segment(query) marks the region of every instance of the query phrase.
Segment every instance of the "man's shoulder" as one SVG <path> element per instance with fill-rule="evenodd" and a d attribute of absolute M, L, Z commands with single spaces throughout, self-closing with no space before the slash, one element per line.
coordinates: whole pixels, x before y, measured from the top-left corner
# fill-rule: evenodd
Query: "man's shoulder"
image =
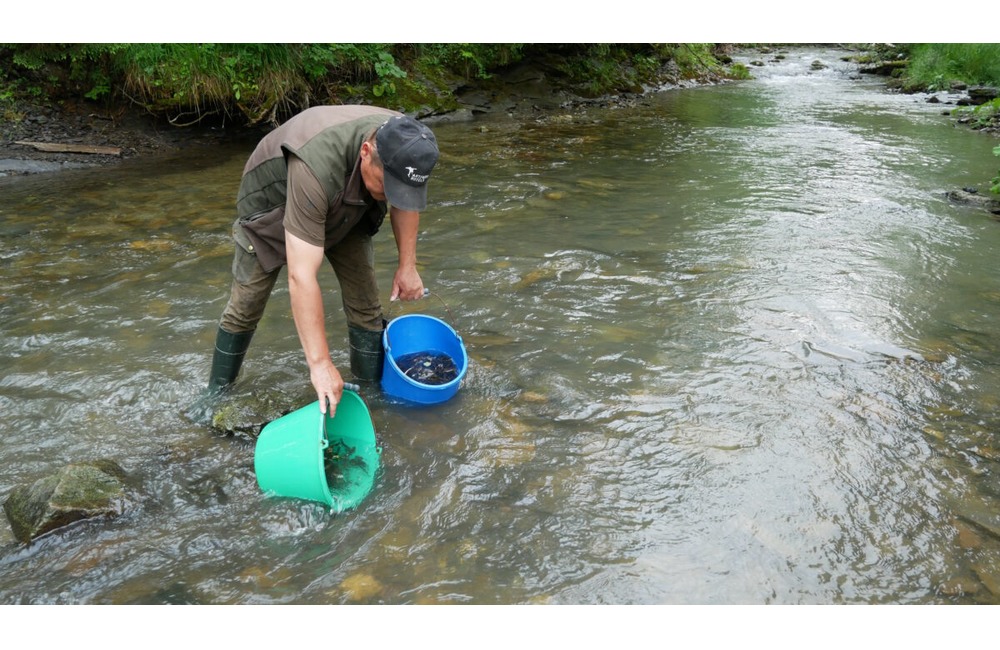
<path fill-rule="evenodd" d="M 315 169 L 341 166 L 346 167 L 342 172 L 338 170 L 338 176 L 346 173 L 354 163 L 364 137 L 374 128 L 397 113 L 387 109 L 361 105 L 344 105 L 340 106 L 317 106 L 304 110 L 289 120 L 265 138 L 269 143 L 270 150 L 277 146 L 286 154 L 298 155 Z"/>
<path fill-rule="evenodd" d="M 401 114 L 396 111 L 375 106 L 361 105 L 323 105 L 309 108 L 294 116 L 291 120 L 314 121 L 331 126 L 352 122 L 358 120 L 364 120 L 369 119 L 373 120 L 384 119 Z"/>

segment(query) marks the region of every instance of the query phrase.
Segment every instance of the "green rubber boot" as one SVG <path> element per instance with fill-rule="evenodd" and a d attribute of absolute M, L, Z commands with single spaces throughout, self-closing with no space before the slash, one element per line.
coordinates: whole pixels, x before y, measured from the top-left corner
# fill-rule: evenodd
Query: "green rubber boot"
<path fill-rule="evenodd" d="M 221 393 L 234 382 L 238 374 L 254 331 L 232 334 L 219 327 L 217 335 L 208 387 L 183 413 L 192 422 L 203 425 L 211 424 L 213 413 Z"/>
<path fill-rule="evenodd" d="M 368 381 L 380 381 L 382 374 L 384 355 L 384 349 L 382 345 L 382 331 L 373 331 L 349 325 L 348 329 L 350 348 L 350 366 L 352 374 L 358 379 Z"/>
<path fill-rule="evenodd" d="M 218 330 L 208 388 L 209 394 L 218 394 L 235 382 L 254 333 L 253 331 L 234 333 L 226 332 L 221 326 Z"/>

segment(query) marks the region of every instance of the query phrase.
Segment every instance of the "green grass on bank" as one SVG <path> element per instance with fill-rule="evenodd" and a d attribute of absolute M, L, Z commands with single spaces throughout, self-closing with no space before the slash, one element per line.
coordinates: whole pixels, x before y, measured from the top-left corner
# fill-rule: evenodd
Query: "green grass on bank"
<path fill-rule="evenodd" d="M 179 125 L 198 123 L 212 117 L 247 124 L 276 123 L 312 104 L 363 102 L 409 111 L 425 106 L 434 109 L 454 108 L 453 90 L 472 81 L 483 83 L 512 63 L 541 61 L 569 88 L 583 95 L 598 95 L 640 89 L 646 83 L 654 83 L 669 63 L 684 78 L 727 75 L 727 69 L 719 63 L 710 44 L 0 44 L 0 108 L 19 97 L 42 101 L 89 101 L 109 106 L 138 105 Z"/>
<path fill-rule="evenodd" d="M 954 43 L 950 44 L 915 44 L 909 47 L 909 63 L 906 69 L 905 76 L 910 85 L 917 85 L 932 90 L 947 89 L 952 81 L 957 81 L 972 85 L 1000 86 L 1000 44 L 975 44 Z"/>

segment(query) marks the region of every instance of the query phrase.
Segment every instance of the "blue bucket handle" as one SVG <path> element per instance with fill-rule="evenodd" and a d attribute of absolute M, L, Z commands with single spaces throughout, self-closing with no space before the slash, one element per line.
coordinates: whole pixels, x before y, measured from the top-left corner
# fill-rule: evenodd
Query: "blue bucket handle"
<path fill-rule="evenodd" d="M 438 299 L 442 304 L 448 313 L 449 323 L 454 323 L 454 318 L 450 309 L 446 302 L 435 292 L 431 292 L 428 288 L 424 287 L 423 297 L 432 296 Z M 386 335 L 386 352 L 388 353 L 391 348 L 388 339 L 388 335 Z M 393 320 L 396 316 L 392 316 L 391 313 L 387 319 L 389 321 Z M 391 301 L 390 304 L 390 312 L 391 312 L 392 303 L 397 301 Z M 398 302 L 402 303 L 402 301 L 398 301 Z"/>

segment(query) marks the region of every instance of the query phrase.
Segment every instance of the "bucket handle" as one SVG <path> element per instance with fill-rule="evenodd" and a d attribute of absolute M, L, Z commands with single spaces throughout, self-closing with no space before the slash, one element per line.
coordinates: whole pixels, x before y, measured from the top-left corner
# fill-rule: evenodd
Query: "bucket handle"
<path fill-rule="evenodd" d="M 454 323 L 454 318 L 450 309 L 447 304 L 436 292 L 431 292 L 429 288 L 424 287 L 423 297 L 432 296 L 438 299 L 442 304 L 447 312 L 448 312 L 449 322 Z M 390 316 L 386 321 L 391 321 L 395 316 L 391 316 L 392 301 L 388 310 Z M 386 335 L 386 345 L 387 349 L 391 347 L 388 340 L 388 335 Z"/>
<path fill-rule="evenodd" d="M 454 320 L 451 310 L 447 304 L 436 292 L 431 292 L 429 288 L 424 287 L 423 297 L 432 296 L 438 299 L 448 313 L 450 322 L 453 322 Z M 391 301 L 390 304 L 387 315 L 387 320 L 392 320 L 397 314 L 393 316 L 392 311 L 393 303 L 397 303 L 402 304 L 402 301 Z M 403 309 L 400 305 L 400 311 Z"/>
<path fill-rule="evenodd" d="M 326 449 L 327 438 L 326 437 L 326 414 L 320 411 L 319 427 L 319 431 L 322 435 L 323 441 L 323 449 Z M 361 395 L 361 386 L 344 381 L 344 390 L 353 390 L 361 399 L 365 399 Z M 367 407 L 367 402 L 364 403 Z"/>
<path fill-rule="evenodd" d="M 329 445 L 329 441 L 326 424 L 328 418 L 326 414 L 321 413 L 320 423 L 321 443 L 321 449 L 325 450 Z M 371 408 L 364 396 L 362 395 L 360 385 L 355 383 L 344 382 L 344 390 L 349 390 L 357 394 L 362 401 L 369 412 L 369 417 L 371 417 Z M 377 447 L 378 454 L 381 454 L 381 447 Z M 374 427 L 374 418 L 371 419 Z"/>
<path fill-rule="evenodd" d="M 326 426 L 327 419 L 327 415 L 321 412 L 320 423 L 321 445 L 321 449 L 325 449 L 328 447 L 329 443 Z M 358 384 L 344 382 L 343 390 L 350 390 L 361 396 L 360 387 Z"/>

